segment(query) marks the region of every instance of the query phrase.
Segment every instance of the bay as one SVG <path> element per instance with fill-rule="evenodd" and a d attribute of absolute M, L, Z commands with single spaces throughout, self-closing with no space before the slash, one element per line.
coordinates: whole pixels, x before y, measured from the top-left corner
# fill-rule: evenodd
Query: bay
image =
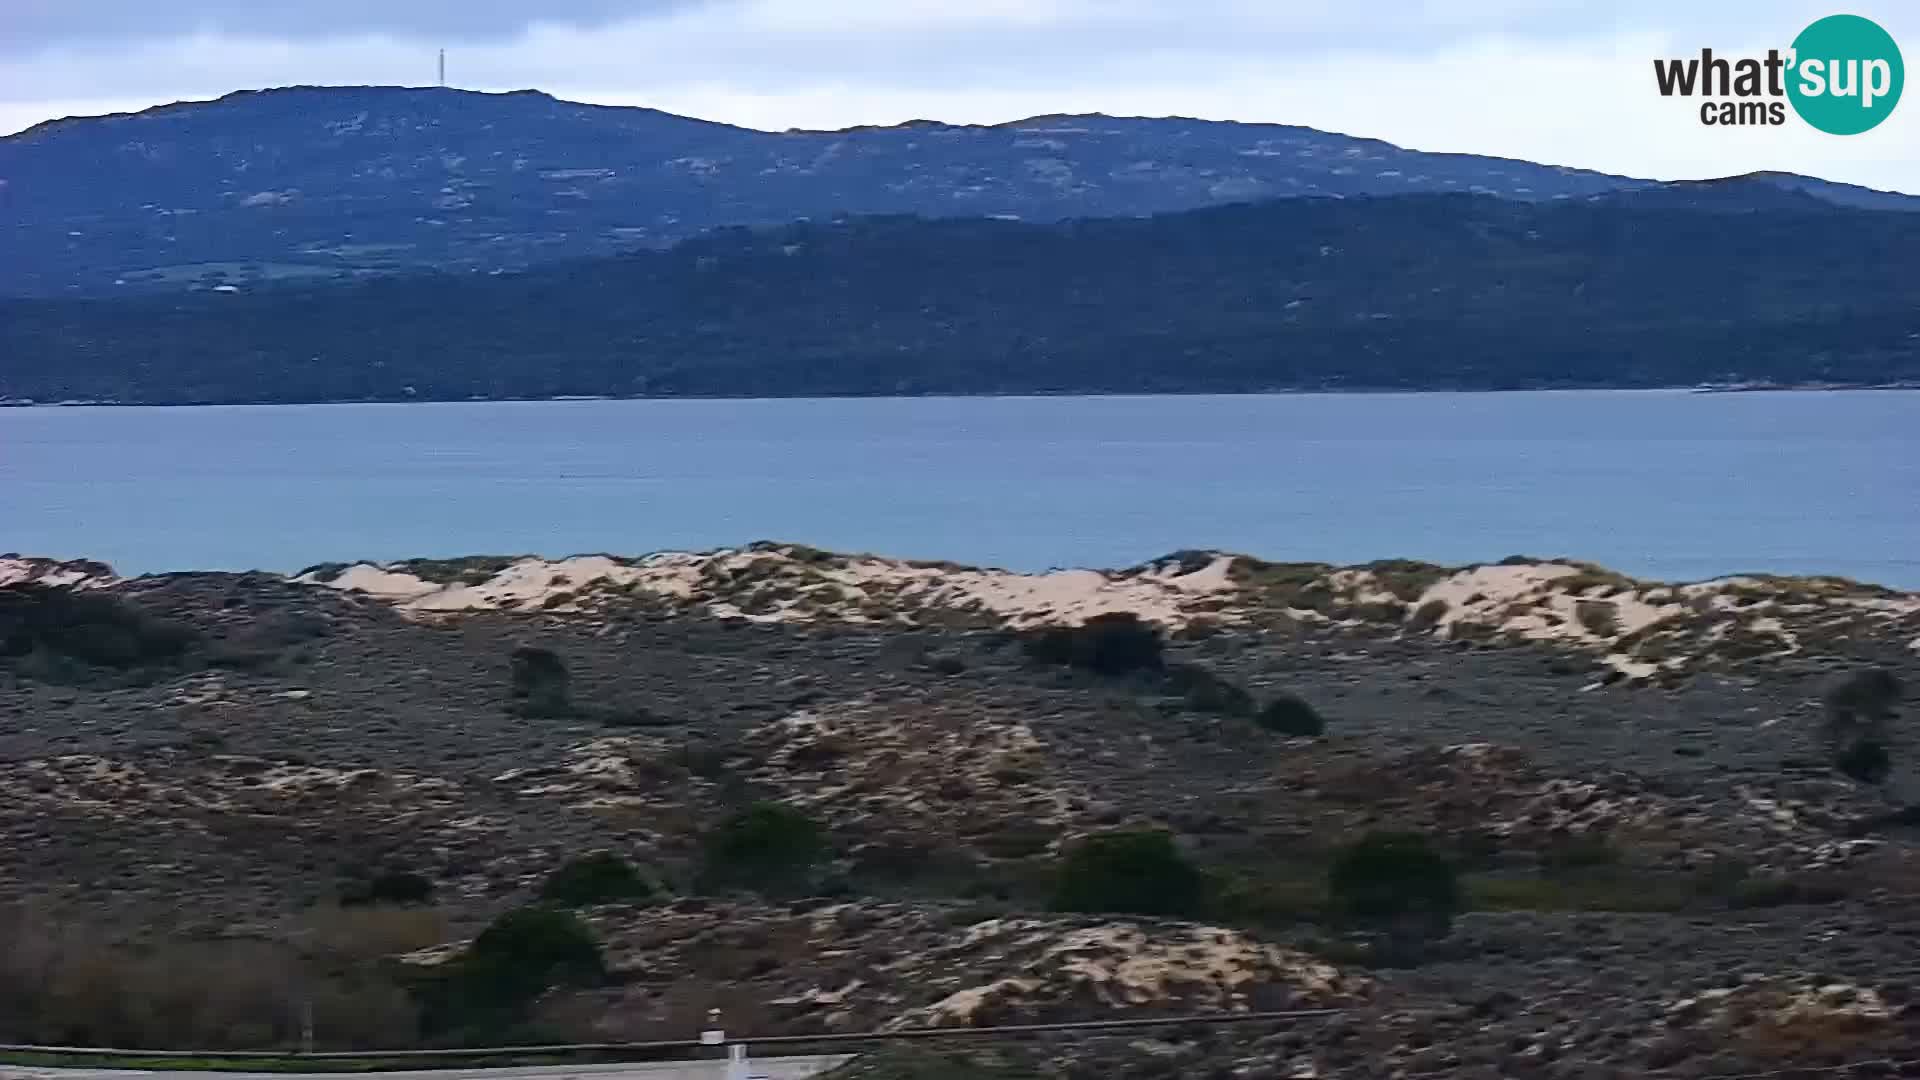
<path fill-rule="evenodd" d="M 1920 393 L 1901 391 L 1723 393 L 1578 391 L 1542 393 L 588 401 L 209 407 L 43 407 L 0 410 L 0 551 L 106 560 L 124 573 L 193 569 L 296 569 L 315 562 L 493 553 L 641 552 L 730 546 L 768 537 L 836 549 L 1036 570 L 1057 566 L 1124 566 L 1180 548 L 1219 548 L 1275 559 L 1347 563 L 1394 557 L 1462 564 L 1517 554 L 1577 557 L 1650 579 L 1689 580 L 1742 571 L 1833 575 L 1920 589 Z"/>

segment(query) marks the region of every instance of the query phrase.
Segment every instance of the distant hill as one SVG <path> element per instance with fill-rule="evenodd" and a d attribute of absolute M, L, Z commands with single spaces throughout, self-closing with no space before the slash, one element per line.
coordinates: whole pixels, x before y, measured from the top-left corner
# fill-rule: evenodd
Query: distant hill
<path fill-rule="evenodd" d="M 762 132 L 645 109 L 578 105 L 532 91 L 498 94 L 386 87 L 298 88 L 234 93 L 213 102 L 169 105 L 132 114 L 51 121 L 0 141 L 0 294 L 70 295 L 352 276 L 412 269 L 493 270 L 674 243 L 713 226 L 897 213 L 1037 221 L 1143 215 L 1278 197 L 1458 192 L 1534 201 L 1586 197 L 1647 186 L 1647 181 L 1497 158 L 1409 151 L 1384 142 L 1293 126 L 1100 116 L 1045 116 L 987 128 L 926 122 L 839 131 Z M 1830 202 L 1910 209 L 1916 199 L 1783 175 L 1774 180 Z"/>
<path fill-rule="evenodd" d="M 428 273 L 354 283 L 104 299 L 0 300 L 0 398 L 189 402 L 540 396 L 1242 391 L 1287 388 L 1490 388 L 1687 385 L 1703 382 L 1920 382 L 1920 214 L 1845 209 L 1800 193 L 1740 181 L 1545 203 L 1460 195 L 1290 199 L 1161 215 L 1054 223 L 888 217 L 718 230 L 673 247 L 502 274 Z"/>

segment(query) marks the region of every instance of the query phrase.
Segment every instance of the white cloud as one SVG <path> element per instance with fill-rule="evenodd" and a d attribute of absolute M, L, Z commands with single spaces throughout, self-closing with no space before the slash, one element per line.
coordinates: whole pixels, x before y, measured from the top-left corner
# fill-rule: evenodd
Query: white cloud
<path fill-rule="evenodd" d="M 1764 52 L 1828 9 L 1809 2 L 1659 4 L 1625 0 L 1613 5 L 1502 0 L 1367 5 L 1336 0 L 1188 0 L 735 0 L 675 6 L 648 18 L 604 25 L 552 20 L 454 45 L 448 62 L 454 84 L 492 90 L 538 87 L 574 100 L 645 105 L 758 127 L 833 127 L 919 118 L 992 123 L 1038 113 L 1092 111 L 1295 123 L 1377 137 L 1420 149 L 1484 153 L 1657 177 L 1715 176 L 1770 167 L 1920 192 L 1920 90 L 1873 133 L 1845 138 L 1822 135 L 1793 120 L 1785 128 L 1708 128 L 1698 122 L 1694 106 L 1653 92 L 1651 59 L 1711 47 L 1724 54 Z M 204 31 L 123 41 L 72 41 L 13 56 L 0 70 L 0 129 L 14 130 L 48 116 L 103 111 L 260 85 L 432 82 L 436 41 L 428 33 L 368 32 L 350 25 L 334 37 Z M 1920 10 L 1885 1 L 1858 8 L 1920 51 Z"/>

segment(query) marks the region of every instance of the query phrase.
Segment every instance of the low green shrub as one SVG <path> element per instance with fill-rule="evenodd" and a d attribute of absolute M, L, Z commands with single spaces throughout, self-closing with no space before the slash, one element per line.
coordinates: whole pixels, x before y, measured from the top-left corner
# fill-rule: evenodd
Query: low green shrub
<path fill-rule="evenodd" d="M 657 887 L 629 862 L 613 852 L 597 851 L 568 861 L 551 873 L 542 886 L 541 899 L 567 907 L 577 907 L 620 902 L 635 903 L 657 899 Z"/>
<path fill-rule="evenodd" d="M 197 643 L 199 635 L 188 625 L 156 617 L 128 599 L 98 590 L 31 584 L 0 589 L 0 659 L 40 657 L 37 673 L 59 677 L 62 665 L 76 664 L 115 669 L 129 669 L 177 660 Z"/>
<path fill-rule="evenodd" d="M 1123 830 L 1089 836 L 1071 848 L 1059 868 L 1052 904 L 1054 910 L 1163 916 L 1192 916 L 1200 913 L 1206 896 L 1206 877 L 1183 857 L 1169 834 L 1156 830 Z"/>
<path fill-rule="evenodd" d="M 571 913 L 554 907 L 534 906 L 510 910 L 491 922 L 453 962 L 443 986 L 440 1019 L 456 1026 L 492 1014 L 517 1014 L 547 990 L 560 986 L 592 987 L 603 982 L 607 973 L 599 945 L 586 925 Z"/>
<path fill-rule="evenodd" d="M 1252 715 L 1255 710 L 1255 699 L 1246 689 L 1199 665 L 1182 663 L 1167 665 L 1167 688 L 1180 696 L 1185 707 L 1198 712 L 1237 716 Z"/>
<path fill-rule="evenodd" d="M 1582 599 L 1576 601 L 1574 607 L 1575 618 L 1588 632 L 1601 637 L 1614 637 L 1619 631 L 1618 606 L 1610 601 Z"/>
<path fill-rule="evenodd" d="M 530 718 L 573 718 L 577 713 L 570 698 L 570 676 L 564 660 L 554 651 L 543 646 L 523 645 L 514 649 L 510 657 L 510 688 L 516 714 Z"/>
<path fill-rule="evenodd" d="M 1256 722 L 1267 730 L 1292 737 L 1316 737 L 1325 733 L 1325 721 L 1308 702 L 1294 694 L 1282 692 L 1262 707 L 1256 716 Z"/>
<path fill-rule="evenodd" d="M 500 915 L 451 961 L 416 976 L 410 992 L 419 1008 L 421 1032 L 438 1041 L 497 1040 L 503 1037 L 526 1037 L 531 1007 L 548 990 L 560 987 L 593 987 L 603 984 L 609 975 L 598 943 L 587 926 L 570 912 L 549 905 L 518 908 Z"/>
<path fill-rule="evenodd" d="M 775 802 L 758 802 L 729 817 L 706 839 L 701 880 L 709 888 L 741 887 L 761 891 L 789 891 L 807 885 L 828 848 L 826 831 L 817 821 L 792 806 Z"/>
<path fill-rule="evenodd" d="M 401 871 L 392 871 L 379 874 L 365 881 L 352 882 L 342 889 L 339 901 L 342 907 L 386 905 L 406 906 L 431 904 L 435 887 L 432 881 L 416 873 Z"/>
<path fill-rule="evenodd" d="M 1463 903 L 1456 869 L 1419 833 L 1383 831 L 1370 833 L 1338 852 L 1328 870 L 1328 897 L 1337 913 L 1362 921 L 1389 920 L 1411 915 L 1449 920 Z"/>
<path fill-rule="evenodd" d="M 1872 785 L 1880 785 L 1890 776 L 1892 768 L 1891 756 L 1884 743 L 1873 739 L 1859 739 L 1851 743 L 1835 757 L 1834 766 L 1840 773 L 1857 782 Z"/>
<path fill-rule="evenodd" d="M 1023 640 L 1023 648 L 1029 657 L 1037 662 L 1066 665 L 1109 676 L 1118 676 L 1140 671 L 1157 671 L 1163 667 L 1164 639 L 1160 629 L 1131 613 L 1119 612 L 1096 615 L 1075 627 L 1049 627 L 1028 633 Z"/>

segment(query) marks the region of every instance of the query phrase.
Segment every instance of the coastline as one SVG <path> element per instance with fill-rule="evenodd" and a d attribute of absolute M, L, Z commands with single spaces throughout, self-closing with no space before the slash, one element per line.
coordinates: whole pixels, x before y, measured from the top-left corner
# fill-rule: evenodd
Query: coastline
<path fill-rule="evenodd" d="M 95 400 L 42 401 L 0 398 L 0 408 L 188 408 L 344 405 L 411 405 L 540 403 L 624 401 L 767 401 L 1103 398 L 1314 396 L 1381 396 L 1586 393 L 1709 394 L 1869 392 L 1920 390 L 1920 381 L 1885 384 L 1671 384 L 1651 386 L 1601 384 L 1541 387 L 1276 387 L 1237 391 L 1197 390 L 1133 391 L 1064 390 L 1054 391 L 879 393 L 868 394 L 722 395 L 701 394 L 559 395 L 544 397 L 391 397 L 300 400 L 247 399 L 191 402 Z"/>

